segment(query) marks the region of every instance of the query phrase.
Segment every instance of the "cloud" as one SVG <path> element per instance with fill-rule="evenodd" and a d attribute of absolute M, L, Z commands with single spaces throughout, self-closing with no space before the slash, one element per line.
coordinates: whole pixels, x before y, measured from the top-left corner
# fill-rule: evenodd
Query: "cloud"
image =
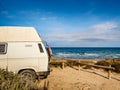
<path fill-rule="evenodd" d="M 94 42 L 101 42 L 106 41 L 104 39 L 94 38 L 87 38 L 83 39 L 79 39 L 83 41 Z"/>
<path fill-rule="evenodd" d="M 99 45 L 100 45 L 99 43 L 103 44 L 103 45 L 107 42 L 111 42 L 111 43 L 115 41 L 118 41 L 116 42 L 120 41 L 120 39 L 119 41 L 120 36 L 117 29 L 120 27 L 115 23 L 111 22 L 104 22 L 106 23 L 102 23 L 94 25 L 90 27 L 88 28 L 90 29 L 80 31 L 78 32 L 71 33 L 69 32 L 66 33 L 66 31 L 62 31 L 62 33 L 59 29 L 57 32 L 50 32 L 50 33 L 43 36 L 46 40 L 53 43 L 57 42 L 58 44 L 58 41 L 61 46 L 60 42 L 61 43 L 65 43 L 63 44 L 69 45 L 73 44 L 73 45 L 77 43 L 79 47 L 80 43 L 84 43 L 85 45 L 88 44 L 88 46 L 92 45 L 94 42 L 95 46 L 96 44 Z M 65 30 L 64 28 L 63 30 Z M 115 31 L 117 32 L 114 32 Z"/>
<path fill-rule="evenodd" d="M 8 15 L 5 17 L 10 18 L 14 18 L 16 16 L 12 15 Z"/>
<path fill-rule="evenodd" d="M 43 21 L 52 20 L 56 20 L 58 18 L 55 16 L 48 16 L 44 17 L 41 17 L 40 20 Z"/>
<path fill-rule="evenodd" d="M 4 10 L 5 11 L 1 11 L 0 13 L 6 15 L 8 15 L 8 11 Z"/>
<path fill-rule="evenodd" d="M 41 17 L 40 20 L 43 21 L 47 20 L 47 18 L 45 17 Z"/>
<path fill-rule="evenodd" d="M 3 14 L 5 17 L 10 18 L 14 18 L 16 16 L 12 14 L 11 14 L 6 10 L 2 11 L 1 10 L 0 14 Z"/>
<path fill-rule="evenodd" d="M 109 30 L 113 30 L 117 28 L 118 27 L 116 23 L 112 22 L 106 22 L 104 23 L 99 24 L 92 26 L 91 30 L 92 29 L 93 29 L 95 33 L 105 33 L 111 31 Z"/>

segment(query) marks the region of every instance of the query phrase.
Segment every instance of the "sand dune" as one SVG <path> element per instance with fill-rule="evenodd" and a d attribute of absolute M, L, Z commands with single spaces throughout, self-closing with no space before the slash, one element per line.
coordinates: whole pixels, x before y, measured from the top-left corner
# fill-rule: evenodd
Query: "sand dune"
<path fill-rule="evenodd" d="M 41 83 L 39 85 L 46 81 L 48 82 L 48 90 L 120 90 L 120 74 L 112 73 L 112 75 L 111 79 L 108 79 L 107 76 L 107 72 L 103 71 L 105 70 L 99 69 L 85 69 L 81 68 L 79 71 L 74 68 L 68 67 L 67 67 L 64 69 L 52 67 L 51 69 L 52 69 L 51 73 L 48 77 L 47 79 L 43 80 L 41 80 Z"/>

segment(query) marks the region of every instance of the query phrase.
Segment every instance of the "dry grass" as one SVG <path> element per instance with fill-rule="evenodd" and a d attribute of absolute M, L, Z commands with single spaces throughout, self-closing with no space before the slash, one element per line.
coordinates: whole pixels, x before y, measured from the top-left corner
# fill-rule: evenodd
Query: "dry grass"
<path fill-rule="evenodd" d="M 45 85 L 40 88 L 37 86 L 38 82 L 38 80 L 35 81 L 37 82 L 34 82 L 24 78 L 21 78 L 20 75 L 14 74 L 13 72 L 9 72 L 3 69 L 0 69 L 0 90 L 49 90 L 47 89 L 48 87 L 47 88 L 48 84 L 46 87 L 46 82 L 44 83 Z M 40 84 L 40 79 L 39 82 Z"/>
<path fill-rule="evenodd" d="M 61 67 L 62 69 L 62 62 L 64 62 L 64 67 L 70 66 L 71 67 L 81 65 L 79 66 L 84 66 L 85 68 L 83 69 L 91 69 L 91 66 L 89 64 L 99 65 L 104 66 L 110 66 L 110 65 L 116 69 L 114 71 L 118 73 L 120 73 L 120 60 L 118 59 L 113 58 L 109 58 L 104 60 L 94 61 L 96 60 L 78 60 L 80 61 L 76 60 L 63 59 L 59 59 L 53 58 L 50 63 L 50 66 L 53 67 Z"/>
<path fill-rule="evenodd" d="M 16 74 L 15 74 L 12 72 L 5 71 L 4 69 L 0 69 L 0 90 L 32 90 L 30 89 L 34 90 L 35 88 L 35 84 L 31 81 L 26 80 L 22 78 L 20 78 L 20 76 Z"/>

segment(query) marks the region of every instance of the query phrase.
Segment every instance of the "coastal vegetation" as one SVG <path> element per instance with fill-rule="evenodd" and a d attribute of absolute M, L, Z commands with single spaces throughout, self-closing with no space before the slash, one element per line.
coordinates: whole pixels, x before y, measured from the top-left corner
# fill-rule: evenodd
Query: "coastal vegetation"
<path fill-rule="evenodd" d="M 36 80 L 35 82 L 33 81 L 31 81 L 25 78 L 21 78 L 21 76 L 12 72 L 8 72 L 7 70 L 1 69 L 0 70 L 0 90 L 46 90 L 48 89 L 48 85 L 46 85 L 46 82 L 42 84 L 44 85 L 40 86 L 40 82 L 41 84 L 40 80 Z M 85 69 L 91 69 L 93 67 L 98 69 L 100 69 L 91 65 L 109 66 L 110 66 L 114 68 L 114 70 L 113 71 L 117 73 L 120 73 L 120 60 L 118 59 L 113 59 L 111 58 L 103 60 L 97 60 L 99 61 L 93 60 L 74 60 L 64 59 L 60 59 L 56 58 L 58 59 L 53 58 L 50 62 L 50 67 L 53 68 L 51 67 L 55 68 L 54 67 L 58 68 L 62 68 L 63 64 L 62 62 L 64 62 L 64 67 L 77 67 L 79 66 Z M 104 70 L 106 70 L 105 68 Z"/>
<path fill-rule="evenodd" d="M 14 72 L 9 72 L 3 69 L 0 69 L 0 90 L 32 90 L 36 89 L 36 83 L 34 83 L 34 82 L 29 80 L 25 78 L 21 78 L 19 75 L 12 73 Z"/>
<path fill-rule="evenodd" d="M 114 72 L 120 73 L 120 59 L 112 58 L 108 58 L 104 60 L 102 60 L 97 62 L 96 65 L 109 66 L 114 67 Z"/>
<path fill-rule="evenodd" d="M 114 68 L 114 70 L 113 71 L 117 73 L 120 73 L 120 59 L 112 58 L 108 58 L 104 60 L 97 60 L 99 61 L 95 60 L 83 59 L 78 60 L 68 59 L 62 58 L 64 59 L 53 58 L 50 63 L 50 66 L 53 67 L 61 67 L 62 69 L 62 65 L 64 62 L 64 67 L 71 66 L 69 67 L 77 66 L 77 68 L 80 64 L 81 67 L 84 67 L 84 69 L 91 69 L 92 67 L 97 68 L 97 66 L 95 67 L 94 65 L 104 66 L 108 66 L 109 68 L 109 66 Z"/>

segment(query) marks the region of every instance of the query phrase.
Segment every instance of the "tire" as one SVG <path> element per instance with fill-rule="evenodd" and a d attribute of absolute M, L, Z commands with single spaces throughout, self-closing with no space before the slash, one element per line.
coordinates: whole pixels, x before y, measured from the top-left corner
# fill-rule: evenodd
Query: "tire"
<path fill-rule="evenodd" d="M 24 70 L 19 73 L 22 78 L 29 81 L 36 81 L 37 75 L 36 77 L 36 73 L 32 70 Z"/>

